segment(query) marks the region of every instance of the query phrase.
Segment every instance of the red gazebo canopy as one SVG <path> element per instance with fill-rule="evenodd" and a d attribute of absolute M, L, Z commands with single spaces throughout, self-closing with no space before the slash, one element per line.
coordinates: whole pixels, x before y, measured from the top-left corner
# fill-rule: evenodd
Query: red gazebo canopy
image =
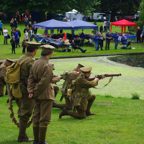
<path fill-rule="evenodd" d="M 135 26 L 136 28 L 136 34 L 137 32 L 137 24 L 124 19 L 122 20 L 121 20 L 111 23 L 111 27 L 110 32 L 112 31 L 112 27 L 113 25 L 116 26 L 121 26 L 121 36 L 123 33 L 123 29 L 124 27 L 124 32 L 126 32 L 126 26 Z"/>

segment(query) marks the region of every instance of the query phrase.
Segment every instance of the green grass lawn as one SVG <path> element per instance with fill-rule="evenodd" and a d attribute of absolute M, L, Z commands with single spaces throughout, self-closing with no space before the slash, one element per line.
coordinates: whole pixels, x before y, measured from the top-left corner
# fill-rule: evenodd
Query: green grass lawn
<path fill-rule="evenodd" d="M 143 112 L 144 114 L 143 104 L 144 104 L 143 100 L 134 100 L 126 98 L 118 98 L 108 97 L 97 95 L 97 97 L 90 111 L 98 114 L 96 115 L 87 117 L 86 119 L 80 120 L 73 118 L 69 116 L 65 116 L 60 119 L 58 117 L 61 110 L 56 108 L 53 108 L 51 123 L 48 127 L 47 136 L 46 141 L 52 144 L 144 144 L 143 134 L 144 136 L 144 117 Z M 0 127 L 1 125 L 0 132 L 1 139 L 0 140 L 0 144 L 18 144 L 17 140 L 18 134 L 18 128 L 14 125 L 9 116 L 10 112 L 8 109 L 8 105 L 6 102 L 8 96 L 0 97 Z M 29 137 L 33 138 L 32 125 L 27 129 L 27 133 Z M 17 107 L 15 101 L 14 104 L 15 114 L 17 117 Z M 59 101 L 61 94 L 59 93 L 56 99 L 56 102 L 60 102 Z M 112 105 L 97 105 L 100 103 L 107 103 Z M 32 144 L 32 142 L 28 143 Z"/>
<path fill-rule="evenodd" d="M 90 111 L 98 115 L 90 116 L 83 120 L 78 120 L 73 118 L 69 116 L 65 116 L 60 119 L 58 117 L 61 110 L 54 108 L 52 114 L 51 123 L 48 127 L 47 136 L 46 141 L 52 144 L 143 144 L 144 142 L 143 135 L 144 137 L 144 107 L 143 109 L 144 101 L 142 100 L 133 100 L 129 98 L 111 97 L 106 97 L 102 94 L 103 95 L 98 95 Z M 18 129 L 13 123 L 10 118 L 10 112 L 8 109 L 8 105 L 6 102 L 9 96 L 0 97 L 0 144 L 18 144 L 17 140 L 18 134 Z M 126 70 L 120 67 L 115 69 L 115 66 L 107 65 L 107 62 L 103 67 L 99 67 L 100 63 L 93 68 L 93 72 L 97 71 L 97 73 L 106 72 L 109 67 L 109 73 L 122 72 L 122 77 L 121 78 L 123 83 L 119 83 L 117 77 L 113 81 L 117 83 L 113 87 L 111 83 L 108 88 L 117 93 L 123 90 L 123 87 L 127 84 L 126 81 L 132 81 L 132 83 L 137 81 L 136 77 L 129 79 L 128 73 L 132 71 L 132 75 L 137 74 L 137 71 L 133 71 L 130 69 L 126 68 Z M 95 46 L 88 46 L 84 45 L 82 48 L 87 50 L 86 54 L 104 54 L 114 53 L 137 52 L 143 52 L 144 48 L 143 43 L 132 43 L 132 47 L 136 49 L 126 50 L 121 50 L 119 45 L 118 50 L 114 50 L 114 42 L 111 42 L 110 49 L 109 51 L 95 51 Z M 16 54 L 11 54 L 11 46 L 9 40 L 7 45 L 3 45 L 3 37 L 1 34 L 0 39 L 0 59 L 11 58 L 19 58 L 22 54 L 22 47 L 16 49 Z M 78 63 L 76 59 L 72 64 L 70 59 L 69 63 L 65 63 L 59 64 L 60 60 L 55 60 L 56 69 L 56 73 L 59 74 L 67 67 L 70 69 Z M 85 55 L 85 54 L 77 51 L 73 52 L 62 52 L 61 48 L 54 51 L 53 56 L 74 55 Z M 88 65 L 91 65 L 96 62 L 93 59 L 90 63 L 87 59 L 81 59 L 80 63 L 81 62 Z M 27 133 L 29 137 L 33 138 L 32 124 L 27 130 Z M 24 23 L 20 23 L 18 26 L 23 36 Z M 15 115 L 17 118 L 17 106 L 14 101 L 14 107 Z M 10 28 L 9 23 L 3 22 L 9 31 L 10 35 Z M 56 98 L 56 102 L 60 103 L 59 101 L 61 94 L 60 92 Z M 120 28 L 113 26 L 113 33 L 116 29 L 120 33 Z M 36 57 L 40 57 L 41 50 L 39 49 Z M 85 33 L 91 33 L 92 30 L 84 30 Z M 97 103 L 107 103 L 111 105 L 100 105 Z M 38 30 L 38 33 L 43 33 L 43 30 Z M 98 22 L 99 27 L 103 23 Z M 115 90 L 114 89 L 116 85 L 118 88 L 119 89 Z M 136 87 L 132 87 L 133 90 L 136 91 Z M 107 88 L 101 91 L 105 91 L 107 94 Z M 82 32 L 79 30 L 74 33 Z M 68 29 L 66 32 L 70 32 Z M 62 64 L 65 67 L 61 67 Z M 23 38 L 21 38 L 22 43 Z M 32 142 L 28 143 L 32 144 Z M 93 93 L 96 94 L 96 92 Z"/>
<path fill-rule="evenodd" d="M 138 52 L 144 52 L 144 43 L 133 43 L 131 44 L 132 48 L 136 48 L 135 49 L 127 50 L 122 50 L 120 45 L 118 45 L 118 50 L 115 50 L 114 48 L 115 44 L 114 41 L 110 43 L 110 50 L 105 51 L 98 50 L 100 51 L 95 51 L 95 47 L 94 43 L 92 46 L 85 45 L 81 47 L 84 49 L 87 49 L 87 52 L 85 53 L 81 53 L 80 51 L 68 52 L 62 52 L 62 48 L 56 49 L 52 56 L 59 56 L 76 55 L 94 54 L 103 54 L 120 53 Z M 0 59 L 11 58 L 19 58 L 22 54 L 22 46 L 17 48 L 16 49 L 16 54 L 12 54 L 11 49 L 10 38 L 8 41 L 8 45 L 5 45 L 3 44 L 4 38 L 1 34 L 0 36 Z M 22 36 L 20 39 L 20 45 L 22 42 L 24 33 L 23 32 L 25 25 L 24 27 L 24 22 L 19 22 L 18 24 L 18 28 L 20 29 Z M 9 35 L 11 32 L 9 22 L 7 22 L 3 21 L 4 26 L 6 26 L 6 27 L 9 32 Z M 121 30 L 121 28 L 113 26 L 112 32 L 114 33 L 117 30 L 119 33 Z M 83 31 L 86 33 L 92 34 L 91 33 L 92 29 L 87 29 Z M 41 50 L 39 49 L 36 55 L 36 57 L 39 57 L 41 52 Z M 44 31 L 45 30 L 38 29 L 38 33 L 43 33 Z M 76 30 L 75 33 L 76 34 L 80 33 L 82 31 L 80 30 Z M 104 23 L 100 22 L 97 22 L 98 26 L 101 27 L 99 26 Z M 69 30 L 65 30 L 66 33 L 71 33 L 71 31 Z M 55 33 L 57 33 L 57 30 L 55 30 Z M 104 45 L 105 47 L 105 43 L 104 41 Z M 86 39 L 85 42 L 87 41 Z M 104 47 L 103 49 L 105 49 Z"/>

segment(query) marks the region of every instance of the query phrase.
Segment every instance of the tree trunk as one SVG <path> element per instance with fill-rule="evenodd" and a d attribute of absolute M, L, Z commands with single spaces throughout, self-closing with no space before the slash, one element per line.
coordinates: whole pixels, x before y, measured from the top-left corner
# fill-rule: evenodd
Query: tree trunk
<path fill-rule="evenodd" d="M 111 21 L 114 21 L 115 19 L 116 14 L 116 10 L 113 10 L 111 16 Z"/>
<path fill-rule="evenodd" d="M 45 16 L 45 12 L 43 11 L 41 11 L 41 21 L 45 21 L 46 20 Z"/>

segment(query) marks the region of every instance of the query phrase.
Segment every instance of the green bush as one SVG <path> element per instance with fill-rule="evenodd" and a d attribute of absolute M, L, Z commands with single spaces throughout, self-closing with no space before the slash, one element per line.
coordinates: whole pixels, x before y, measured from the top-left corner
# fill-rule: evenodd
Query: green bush
<path fill-rule="evenodd" d="M 114 98 L 109 94 L 105 94 L 105 97 L 108 98 Z"/>
<path fill-rule="evenodd" d="M 140 95 L 138 93 L 134 92 L 135 93 L 131 93 L 132 97 L 132 99 L 140 99 Z"/>

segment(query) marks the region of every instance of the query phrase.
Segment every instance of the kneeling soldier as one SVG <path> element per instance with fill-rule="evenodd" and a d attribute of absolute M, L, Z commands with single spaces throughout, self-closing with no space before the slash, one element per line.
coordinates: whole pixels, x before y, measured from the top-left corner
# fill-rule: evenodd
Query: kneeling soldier
<path fill-rule="evenodd" d="M 89 94 L 89 88 L 91 88 L 97 85 L 98 85 L 98 83 L 99 79 L 97 78 L 93 79 L 95 80 L 90 81 L 89 82 L 86 78 L 90 77 L 91 73 L 92 66 L 91 68 L 91 66 L 88 66 L 80 68 L 81 72 L 81 74 L 76 80 L 75 85 L 75 89 L 73 93 L 73 103 L 77 111 L 78 112 L 74 112 L 68 111 L 65 107 L 63 110 L 60 114 L 59 117 L 60 118 L 65 115 L 69 115 L 73 117 L 79 119 L 83 119 L 87 117 L 85 116 L 93 115 L 94 115 L 94 114 L 90 112 L 90 109 L 95 99 L 95 95 L 91 94 Z M 103 78 L 105 77 L 104 75 Z M 88 100 L 88 105 L 87 103 Z M 76 99 L 76 103 L 75 101 Z"/>

